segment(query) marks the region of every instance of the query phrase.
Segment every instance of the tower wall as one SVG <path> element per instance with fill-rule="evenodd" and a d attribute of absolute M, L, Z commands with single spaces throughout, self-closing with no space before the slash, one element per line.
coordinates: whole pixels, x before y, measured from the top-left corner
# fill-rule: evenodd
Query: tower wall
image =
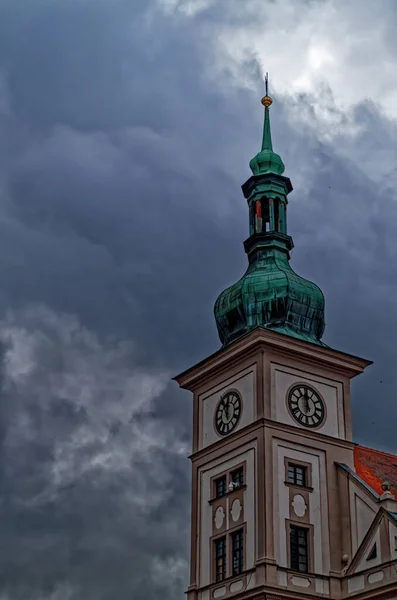
<path fill-rule="evenodd" d="M 339 479 L 337 464 L 342 463 L 353 470 L 353 445 L 351 441 L 350 406 L 350 379 L 364 369 L 369 362 L 262 329 L 258 329 L 176 378 L 180 385 L 194 392 L 193 488 L 191 580 L 190 595 L 194 598 L 213 599 L 249 595 L 251 590 L 267 592 L 273 588 L 290 592 L 337 596 L 341 593 L 342 556 L 344 549 Z M 317 390 L 324 402 L 326 414 L 319 427 L 308 427 L 293 419 L 288 409 L 289 390 L 297 385 L 305 384 Z M 216 414 L 221 401 L 230 391 L 241 396 L 241 417 L 232 432 L 221 436 L 216 427 Z M 295 527 L 307 530 L 309 551 L 307 572 L 301 573 L 291 567 L 290 532 Z M 232 534 L 243 531 L 243 561 L 241 573 L 233 574 Z M 242 469 L 243 484 L 217 497 L 217 482 L 224 478 L 228 487 L 235 471 Z M 225 538 L 225 577 L 217 581 L 216 566 L 216 543 Z M 290 465 L 304 469 L 306 485 L 297 485 L 288 481 Z M 349 502 L 346 487 L 345 502 Z"/>

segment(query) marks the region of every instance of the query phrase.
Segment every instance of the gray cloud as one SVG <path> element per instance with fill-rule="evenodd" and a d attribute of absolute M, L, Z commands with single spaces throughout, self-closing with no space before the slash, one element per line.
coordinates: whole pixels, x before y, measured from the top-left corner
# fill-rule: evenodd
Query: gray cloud
<path fill-rule="evenodd" d="M 184 466 L 188 446 L 177 432 L 177 423 L 155 414 L 155 400 L 168 384 L 169 373 L 134 367 L 136 350 L 130 341 L 100 340 L 97 335 L 87 330 L 73 317 L 57 314 L 45 308 L 31 306 L 18 313 L 9 312 L 1 324 L 4 353 L 2 385 L 2 419 L 3 429 L 1 457 L 2 473 L 2 537 L 8 549 L 3 561 L 3 590 L 13 598 L 25 597 L 29 589 L 39 597 L 50 596 L 58 586 L 71 586 L 88 597 L 107 598 L 109 593 L 122 593 L 136 586 L 136 597 L 143 597 L 143 587 L 148 584 L 155 598 L 160 591 L 156 577 L 157 571 L 169 563 L 175 578 L 168 583 L 170 587 L 180 586 L 186 563 L 180 556 L 180 518 L 186 525 L 187 515 L 180 488 L 188 483 Z M 134 583 L 134 578 L 139 572 L 142 580 Z M 170 520 L 163 520 L 165 511 Z M 155 543 L 157 553 L 151 554 Z"/>
<path fill-rule="evenodd" d="M 220 291 L 241 276 L 247 264 L 241 245 L 247 234 L 247 211 L 239 186 L 249 176 L 248 161 L 258 149 L 261 133 L 259 68 L 254 55 L 238 55 L 226 70 L 213 67 L 210 57 L 225 28 L 252 27 L 255 40 L 254 3 L 241 15 L 241 3 L 216 4 L 195 2 L 168 3 L 168 11 L 159 10 L 160 3 L 117 0 L 55 2 L 32 0 L 27 7 L 10 0 L 0 0 L 0 312 L 3 349 L 0 444 L 2 521 L 0 529 L 7 552 L 0 561 L 3 599 L 78 600 L 82 598 L 181 598 L 187 583 L 189 488 L 190 399 L 168 382 L 171 376 L 219 347 L 212 315 L 213 302 Z M 353 402 L 356 440 L 395 451 L 393 391 L 396 383 L 393 369 L 396 283 L 394 275 L 395 197 L 396 170 L 392 159 L 397 130 L 382 108 L 360 98 L 353 110 L 342 111 L 331 88 L 326 85 L 304 95 L 275 93 L 272 114 L 274 145 L 283 157 L 295 188 L 289 204 L 289 227 L 295 241 L 293 268 L 321 285 L 327 300 L 326 341 L 333 346 L 374 359 L 377 363 L 355 385 Z M 244 71 L 243 86 L 234 75 Z M 297 49 L 300 28 L 292 46 Z"/>

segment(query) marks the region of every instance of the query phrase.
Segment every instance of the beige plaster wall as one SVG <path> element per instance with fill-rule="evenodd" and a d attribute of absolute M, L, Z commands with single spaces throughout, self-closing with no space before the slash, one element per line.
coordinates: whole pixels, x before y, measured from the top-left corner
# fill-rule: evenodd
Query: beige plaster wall
<path fill-rule="evenodd" d="M 353 556 L 357 551 L 359 546 L 363 540 L 378 510 L 378 506 L 375 500 L 370 497 L 357 483 L 350 479 L 349 484 L 350 507 L 352 528 L 352 548 Z"/>
<path fill-rule="evenodd" d="M 287 560 L 287 548 L 286 519 L 290 519 L 290 500 L 289 487 L 285 483 L 285 458 L 300 461 L 311 464 L 312 472 L 312 484 L 313 490 L 309 495 L 309 510 L 310 518 L 309 523 L 314 526 L 314 571 L 318 574 L 329 574 L 330 565 L 329 560 L 328 500 L 327 493 L 326 476 L 325 453 L 321 451 L 290 443 L 274 438 L 273 443 L 274 474 L 277 474 L 277 485 L 274 486 L 275 528 L 275 543 L 276 559 L 279 566 L 287 568 L 289 566 Z"/>
<path fill-rule="evenodd" d="M 356 573 L 379 565 L 382 563 L 381 548 L 381 544 L 380 531 L 379 527 L 374 533 L 373 537 L 369 543 L 365 551 L 361 560 L 357 566 L 355 570 Z M 368 554 L 371 550 L 375 542 L 377 545 L 377 555 L 374 559 L 368 560 L 367 559 Z"/>
<path fill-rule="evenodd" d="M 393 525 L 389 522 L 389 537 L 390 551 L 391 559 L 393 560 L 397 559 L 397 526 Z"/>
<path fill-rule="evenodd" d="M 212 507 L 209 503 L 211 496 L 210 480 L 218 474 L 230 469 L 246 460 L 246 483 L 247 487 L 244 493 L 244 520 L 246 524 L 246 569 L 254 568 L 255 558 L 255 532 L 256 514 L 255 491 L 256 452 L 257 446 L 256 442 L 252 442 L 232 452 L 226 454 L 210 462 L 201 468 L 199 472 L 199 493 L 201 509 L 198 526 L 198 542 L 199 546 L 197 554 L 199 562 L 198 569 L 199 575 L 198 579 L 199 587 L 211 584 L 210 539 L 212 535 Z M 228 518 L 229 510 L 226 511 Z"/>

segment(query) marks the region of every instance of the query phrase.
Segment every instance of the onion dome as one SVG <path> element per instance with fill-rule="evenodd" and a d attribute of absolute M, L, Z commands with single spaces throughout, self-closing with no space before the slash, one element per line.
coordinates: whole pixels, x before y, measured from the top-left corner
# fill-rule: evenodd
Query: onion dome
<path fill-rule="evenodd" d="M 274 248 L 269 248 L 253 255 L 246 273 L 238 282 L 221 293 L 215 304 L 215 316 L 219 335 L 222 345 L 226 345 L 257 327 L 263 327 L 317 344 L 324 345 L 321 340 L 324 330 L 324 296 L 318 286 L 296 274 L 289 265 L 287 253 Z"/>

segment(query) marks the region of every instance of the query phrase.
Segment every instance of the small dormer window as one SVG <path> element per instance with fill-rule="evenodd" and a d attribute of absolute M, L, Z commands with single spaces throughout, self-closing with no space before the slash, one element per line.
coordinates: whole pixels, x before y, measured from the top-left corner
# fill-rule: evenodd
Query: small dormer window
<path fill-rule="evenodd" d="M 375 559 L 377 556 L 377 547 L 376 542 L 368 555 L 366 560 L 369 561 Z"/>

